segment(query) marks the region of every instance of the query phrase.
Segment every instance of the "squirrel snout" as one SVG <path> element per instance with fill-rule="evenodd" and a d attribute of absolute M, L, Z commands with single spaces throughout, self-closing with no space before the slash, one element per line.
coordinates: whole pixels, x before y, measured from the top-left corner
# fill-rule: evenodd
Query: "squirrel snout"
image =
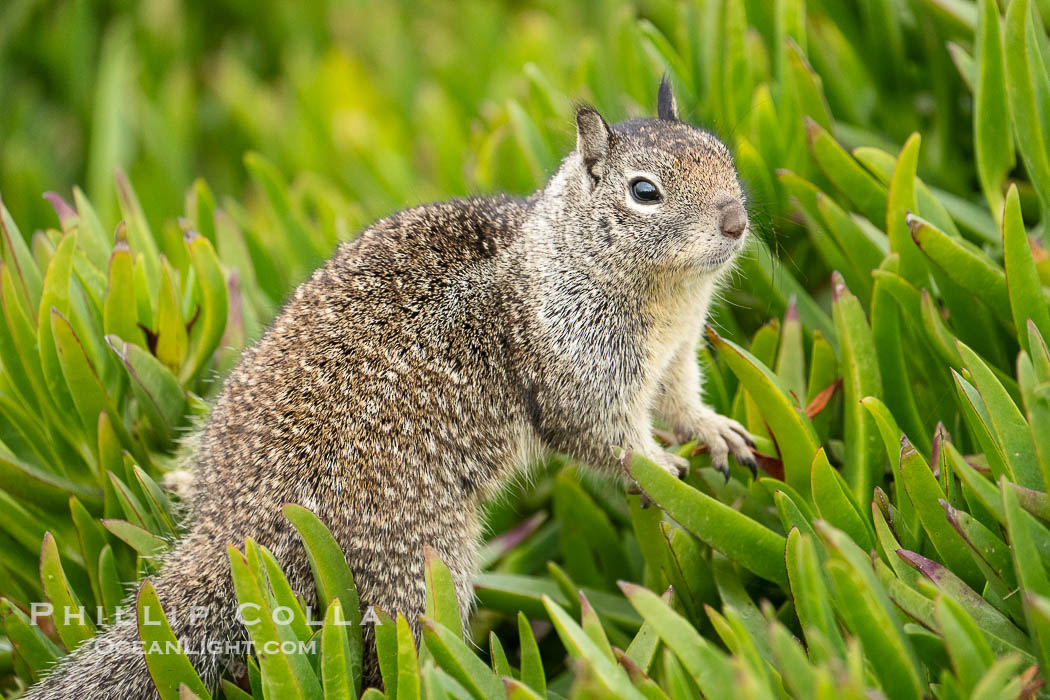
<path fill-rule="evenodd" d="M 720 229 L 723 235 L 732 239 L 737 239 L 741 237 L 747 226 L 747 215 L 743 206 L 738 201 L 732 201 L 721 208 L 721 214 Z"/>

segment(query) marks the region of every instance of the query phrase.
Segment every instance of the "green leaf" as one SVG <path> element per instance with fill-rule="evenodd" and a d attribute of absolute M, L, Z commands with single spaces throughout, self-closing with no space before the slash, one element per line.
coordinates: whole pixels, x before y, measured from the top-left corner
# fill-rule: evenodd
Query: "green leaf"
<path fill-rule="evenodd" d="M 151 581 L 147 578 L 139 589 L 136 603 L 138 632 L 141 639 L 146 663 L 161 700 L 178 700 L 181 696 L 180 687 L 188 688 L 201 698 L 211 698 L 204 684 L 181 647 L 169 624 Z"/>
<path fill-rule="evenodd" d="M 314 513 L 299 505 L 287 504 L 282 507 L 282 511 L 298 532 L 303 542 L 313 575 L 320 604 L 327 609 L 333 599 L 338 598 L 349 623 L 348 638 L 352 660 L 357 660 L 355 668 L 362 668 L 360 660 L 363 655 L 363 646 L 360 605 L 357 590 L 343 551 L 330 532 Z M 361 681 L 359 677 L 355 681 L 355 688 L 361 688 Z"/>
<path fill-rule="evenodd" d="M 245 556 L 231 546 L 228 550 L 231 566 L 231 572 L 237 597 L 242 606 L 250 604 L 258 616 L 253 619 L 249 616 L 244 622 L 258 655 L 265 696 L 287 698 L 322 698 L 322 690 L 306 656 L 299 652 L 285 653 L 281 649 L 282 642 L 294 641 L 289 628 L 274 623 L 270 605 L 258 572 L 251 567 Z M 251 551 L 254 543 L 249 539 L 246 543 L 246 551 Z M 278 651 L 272 652 L 275 645 Z"/>
<path fill-rule="evenodd" d="M 157 335 L 155 355 L 171 372 L 177 376 L 185 358 L 188 345 L 186 325 L 181 314 L 177 280 L 175 278 L 176 272 L 166 259 L 162 259 L 161 278 L 156 315 L 154 319 L 154 328 Z"/>
<path fill-rule="evenodd" d="M 375 613 L 378 618 L 373 625 L 378 662 L 381 675 L 388 697 L 397 698 L 398 662 L 398 650 L 397 627 L 395 620 L 382 610 L 375 609 Z"/>
<path fill-rule="evenodd" d="M 967 545 L 947 520 L 940 504 L 945 495 L 927 463 L 904 437 L 901 442 L 900 457 L 900 474 L 903 485 L 918 514 L 920 522 L 942 560 L 972 586 L 983 580 L 983 576 L 970 557 Z"/>
<path fill-rule="evenodd" d="M 813 501 L 821 517 L 834 526 L 844 531 L 866 551 L 874 547 L 874 536 L 846 482 L 838 472 L 832 468 L 822 447 L 814 457 L 812 468 L 812 491 Z"/>
<path fill-rule="evenodd" d="M 121 362 L 129 377 L 131 386 L 139 404 L 155 430 L 163 439 L 169 439 L 174 428 L 182 423 L 186 410 L 186 403 L 184 391 L 173 373 L 148 351 L 139 346 L 112 335 L 107 335 L 105 339 L 110 348 Z"/>
<path fill-rule="evenodd" d="M 889 187 L 886 220 L 887 231 L 891 251 L 900 255 L 900 275 L 911 283 L 919 285 L 927 278 L 926 266 L 921 255 L 919 255 L 909 229 L 909 224 L 906 218 L 907 214 L 918 210 L 915 188 L 916 170 L 918 159 L 920 140 L 919 133 L 913 133 L 902 148 Z"/>
<path fill-rule="evenodd" d="M 851 258 L 855 259 L 861 270 L 868 271 L 878 268 L 888 251 L 888 245 L 885 239 L 873 239 L 857 221 L 853 218 L 831 197 L 819 191 L 816 196 L 816 205 L 828 229 L 835 237 L 842 249 L 849 252 Z"/>
<path fill-rule="evenodd" d="M 109 417 L 114 429 L 130 444 L 131 440 L 124 427 L 119 411 L 107 392 L 96 370 L 66 317 L 56 308 L 51 308 L 50 326 L 60 368 L 72 396 L 72 401 L 92 443 L 96 440 L 96 432 L 100 413 L 105 413 Z"/>
<path fill-rule="evenodd" d="M 771 642 L 777 661 L 777 666 L 787 686 L 793 693 L 795 697 L 804 698 L 816 697 L 816 688 L 815 669 L 798 640 L 780 623 L 775 622 L 771 625 L 770 632 Z"/>
<path fill-rule="evenodd" d="M 301 641 L 308 641 L 316 633 L 311 628 L 304 611 L 275 557 L 267 548 L 260 545 L 254 545 L 249 556 L 249 563 L 257 568 L 260 576 L 266 575 L 262 580 L 269 583 L 275 607 L 282 607 L 287 609 L 289 618 L 287 622 L 282 619 L 281 624 L 290 628 L 293 637 Z M 257 566 L 254 560 L 256 553 L 259 561 Z"/>
<path fill-rule="evenodd" d="M 912 211 L 927 219 L 935 226 L 956 238 L 961 236 L 952 217 L 940 199 L 919 177 L 915 176 L 913 189 L 914 199 L 917 209 Z M 854 157 L 873 172 L 880 180 L 888 185 L 892 185 L 897 169 L 899 159 L 881 148 L 860 146 L 853 150 Z"/>
<path fill-rule="evenodd" d="M 656 657 L 656 653 L 659 648 L 660 642 L 659 633 L 651 623 L 645 621 L 625 652 L 626 657 L 642 672 L 648 674 Z M 623 664 L 623 660 L 619 661 Z"/>
<path fill-rule="evenodd" d="M 708 328 L 708 339 L 719 350 L 720 356 L 740 379 L 743 386 L 762 408 L 763 414 L 777 442 L 785 468 L 785 482 L 802 492 L 808 491 L 809 481 L 809 465 L 820 444 L 811 421 L 790 397 L 788 391 L 772 371 L 744 349 L 717 334 L 713 329 Z"/>
<path fill-rule="evenodd" d="M 427 648 L 439 666 L 463 686 L 475 699 L 480 700 L 500 696 L 503 691 L 501 682 L 495 674 L 462 640 L 461 634 L 432 619 L 424 617 L 422 621 L 423 633 Z M 399 688 L 403 679 L 399 677 Z"/>
<path fill-rule="evenodd" d="M 881 382 L 881 389 L 884 400 L 912 438 L 924 453 L 929 453 L 931 443 L 917 404 L 912 376 L 921 375 L 923 369 L 915 367 L 916 354 L 910 353 L 905 357 L 906 342 L 902 342 L 902 335 L 908 337 L 920 304 L 918 291 L 895 272 L 899 267 L 899 256 L 892 254 L 886 258 L 880 268 L 871 272 L 875 279 L 871 308 L 871 332 L 879 367 L 879 377 L 894 377 L 893 381 Z"/>
<path fill-rule="evenodd" d="M 146 472 L 136 464 L 131 463 L 132 471 L 142 493 L 151 515 L 158 524 L 163 532 L 172 535 L 176 533 L 177 528 L 175 523 L 176 517 L 169 498 Z"/>
<path fill-rule="evenodd" d="M 398 612 L 396 624 L 397 654 L 397 700 L 418 700 L 420 696 L 420 684 L 418 660 L 415 640 L 407 621 L 402 614 Z"/>
<path fill-rule="evenodd" d="M 60 413 L 64 413 L 74 404 L 65 382 L 57 352 L 52 331 L 52 312 L 54 308 L 68 318 L 70 314 L 70 288 L 72 281 L 72 264 L 76 241 L 76 233 L 64 237 L 60 242 L 45 274 L 43 289 L 37 320 L 38 355 L 45 385 L 55 406 L 57 406 Z"/>
<path fill-rule="evenodd" d="M 773 314 L 782 314 L 786 309 L 788 302 L 793 295 L 796 299 L 800 317 L 805 327 L 820 330 L 828 341 L 834 344 L 835 332 L 830 317 L 823 309 L 806 291 L 804 286 L 795 279 L 790 269 L 774 257 L 766 245 L 757 236 L 749 244 L 749 254 L 738 258 L 739 272 L 747 278 L 751 292 L 758 298 L 762 299 Z"/>
<path fill-rule="evenodd" d="M 582 585 L 606 588 L 609 581 L 629 576 L 629 570 L 626 566 L 626 555 L 620 542 L 619 536 L 606 514 L 580 485 L 578 472 L 574 467 L 561 469 L 555 480 L 553 495 L 553 509 L 555 518 L 559 523 L 559 530 L 566 570 Z"/>
<path fill-rule="evenodd" d="M 502 678 L 506 677 L 513 678 L 514 673 L 499 638 L 494 631 L 490 631 L 489 636 L 490 659 L 492 668 L 497 677 Z"/>
<path fill-rule="evenodd" d="M 1046 115 L 1041 113 L 1036 82 L 1046 80 L 1045 67 L 1033 62 L 1039 60 L 1037 50 L 1032 42 L 1038 30 L 1032 31 L 1032 14 L 1029 10 L 1029 0 L 1011 0 L 1006 11 L 1003 43 L 1005 51 L 1006 85 L 1016 138 L 1026 171 L 1031 178 L 1041 203 L 1044 217 L 1050 212 L 1050 159 L 1046 137 Z"/>
<path fill-rule="evenodd" d="M 154 535 L 146 529 L 122 520 L 103 519 L 102 524 L 107 530 L 126 543 L 142 556 L 148 558 L 157 557 L 169 549 L 169 543 L 161 538 Z"/>
<path fill-rule="evenodd" d="M 822 392 L 834 384 L 839 376 L 838 363 L 834 350 L 820 331 L 816 330 L 813 334 L 806 398 L 807 406 Z M 825 439 L 830 428 L 832 410 L 825 410 L 811 420 L 819 439 Z"/>
<path fill-rule="evenodd" d="M 823 129 L 831 130 L 831 115 L 823 93 L 820 77 L 809 64 L 798 45 L 793 42 L 788 42 L 786 51 L 789 80 L 787 82 L 794 92 L 795 100 L 802 115 L 814 121 Z"/>
<path fill-rule="evenodd" d="M 1047 302 L 1041 281 L 1038 275 L 1021 214 L 1020 203 L 1016 185 L 1011 185 L 1007 194 L 1002 228 L 1003 236 L 1003 256 L 1008 293 L 1014 324 L 1022 347 L 1030 353 L 1028 326 L 1029 319 L 1044 337 L 1050 334 L 1050 313 L 1047 309 Z"/>
<path fill-rule="evenodd" d="M 748 517 L 680 481 L 642 455 L 631 454 L 627 466 L 628 472 L 651 498 L 687 529 L 707 544 L 754 573 L 776 583 L 786 584 L 787 578 L 783 556 L 785 542 L 783 537 Z"/>
<path fill-rule="evenodd" d="M 811 119 L 807 119 L 806 124 L 810 146 L 814 158 L 826 177 L 846 196 L 869 221 L 880 222 L 885 219 L 887 212 L 887 190 L 846 152 L 825 129 Z"/>
<path fill-rule="evenodd" d="M 152 533 L 161 529 L 150 510 L 143 505 L 136 492 L 126 484 L 115 474 L 111 472 L 107 475 L 126 518 L 135 525 L 144 528 Z M 131 472 L 131 459 L 128 455 L 125 460 L 125 473 Z"/>
<path fill-rule="evenodd" d="M 859 638 L 867 656 L 881 660 L 873 669 L 888 697 L 919 699 L 922 695 L 918 661 L 915 651 L 903 630 L 895 609 L 872 571 L 868 556 L 843 533 L 823 523 L 818 523 L 817 528 L 829 548 L 839 556 L 828 562 L 826 567 L 835 594 L 836 606 L 848 629 Z"/>
<path fill-rule="evenodd" d="M 785 555 L 791 590 L 797 615 L 814 661 L 827 660 L 827 653 L 833 653 L 839 658 L 846 658 L 846 647 L 834 616 L 827 584 L 819 566 L 817 547 L 823 548 L 819 541 L 812 537 L 801 533 L 797 528 L 788 533 Z"/>
<path fill-rule="evenodd" d="M 507 110 L 515 137 L 536 183 L 540 183 L 544 181 L 556 159 L 542 132 L 522 106 L 515 99 L 507 100 Z"/>
<path fill-rule="evenodd" d="M 196 375 L 206 364 L 220 344 L 226 327 L 229 303 L 226 279 L 211 242 L 206 237 L 190 232 L 185 237 L 185 244 L 199 285 L 201 296 L 199 313 L 194 324 L 194 332 L 190 342 L 189 352 L 180 376 L 183 382 Z"/>
<path fill-rule="evenodd" d="M 90 614 L 81 603 L 72 588 L 63 569 L 54 537 L 49 533 L 45 533 L 40 554 L 40 575 L 44 591 L 54 608 L 52 616 L 60 638 L 67 650 L 71 651 L 94 635 L 95 627 L 90 618 Z"/>
<path fill-rule="evenodd" d="M 225 700 L 252 700 L 253 696 L 243 690 L 238 686 L 226 679 L 222 679 L 221 684 L 221 689 Z"/>
<path fill-rule="evenodd" d="M 117 336 L 144 348 L 146 347 L 145 338 L 139 324 L 137 303 L 128 303 L 136 298 L 136 288 L 134 278 L 134 260 L 126 242 L 119 239 L 110 255 L 106 291 L 103 307 L 103 325 L 105 334 Z"/>
<path fill-rule="evenodd" d="M 977 390 L 987 409 L 988 425 L 1010 475 L 1020 485 L 1034 489 L 1042 487 L 1042 474 L 1026 420 L 1008 393 L 983 361 L 968 347 L 959 340 L 957 346 Z"/>
<path fill-rule="evenodd" d="M 799 503 L 804 501 L 794 499 L 785 490 L 777 490 L 774 494 L 774 499 L 780 520 L 785 531 L 790 532 L 792 528 L 798 529 L 803 534 L 816 536 L 811 523 L 816 518 L 812 514 L 808 514 L 799 507 Z"/>
<path fill-rule="evenodd" d="M 333 599 L 325 614 L 321 635 L 321 677 L 325 700 L 336 700 L 349 697 L 356 697 L 361 693 L 358 684 L 362 672 L 360 658 L 355 658 L 352 653 L 346 628 L 347 622 L 344 616 L 338 599 Z"/>
<path fill-rule="evenodd" d="M 901 551 L 898 554 L 955 603 L 959 605 L 995 645 L 999 650 L 1008 644 L 1011 648 L 1027 651 L 1029 645 L 1026 637 L 1007 617 L 992 606 L 979 594 L 943 565 L 913 552 Z"/>
<path fill-rule="evenodd" d="M 1008 98 L 1004 56 L 998 4 L 992 0 L 978 0 L 978 21 L 976 33 L 977 80 L 974 91 L 974 139 L 977 173 L 986 199 L 993 214 L 998 218 L 1003 208 L 1002 183 L 1015 164 L 1015 155 Z"/>
<path fill-rule="evenodd" d="M 150 230 L 145 214 L 135 192 L 123 171 L 118 168 L 115 174 L 118 199 L 123 218 L 126 223 L 128 241 L 132 252 L 136 257 L 141 254 L 144 262 L 144 275 L 151 298 L 155 296 L 161 282 L 161 265 L 159 252 L 153 235 Z"/>
<path fill-rule="evenodd" d="M 78 498 L 71 496 L 68 500 L 71 517 L 76 528 L 80 549 L 91 586 L 93 595 L 97 603 L 102 604 L 98 582 L 99 578 L 98 560 L 103 547 L 106 546 L 106 533 L 99 523 L 87 510 Z"/>
<path fill-rule="evenodd" d="M 1050 490 L 1050 398 L 1037 392 L 1041 379 L 1040 375 L 1050 375 L 1050 367 L 1037 368 L 1044 363 L 1050 366 L 1050 356 L 1047 352 L 1042 337 L 1029 320 L 1028 332 L 1029 345 L 1033 350 L 1034 362 L 1022 352 L 1017 361 L 1017 371 L 1024 408 L 1028 420 L 1029 430 L 1042 473 L 1044 488 Z"/>
<path fill-rule="evenodd" d="M 1020 688 L 1010 693 L 1009 686 L 1017 683 L 1021 676 L 1018 669 L 1022 664 L 1022 656 L 1015 654 L 1009 654 L 1000 657 L 996 660 L 977 684 L 971 696 L 971 700 L 995 700 L 1002 698 L 1020 697 Z"/>
<path fill-rule="evenodd" d="M 789 393 L 795 397 L 800 406 L 806 395 L 806 384 L 804 340 L 802 325 L 798 315 L 796 302 L 791 299 L 781 328 L 780 341 L 776 363 L 776 373 Z"/>
<path fill-rule="evenodd" d="M 733 673 L 725 654 L 705 640 L 689 622 L 669 607 L 655 593 L 634 584 L 620 582 L 624 593 L 642 616 L 657 629 L 663 642 L 678 658 L 702 691 L 709 697 L 722 697 L 733 688 Z"/>
<path fill-rule="evenodd" d="M 526 685 L 511 678 L 502 678 L 505 687 L 507 700 L 543 700 L 545 696 L 537 693 Z"/>
<path fill-rule="evenodd" d="M 986 255 L 975 250 L 962 239 L 952 237 L 915 215 L 908 215 L 907 220 L 913 239 L 923 253 L 955 283 L 987 304 L 1000 319 L 1005 321 L 1011 318 L 1011 313 L 1004 271 L 990 262 Z"/>
<path fill-rule="evenodd" d="M 432 547 L 426 544 L 424 548 L 425 562 L 425 578 L 426 592 L 425 615 L 454 632 L 462 634 L 462 626 L 460 608 L 457 598 L 455 586 L 451 572 Z"/>
<path fill-rule="evenodd" d="M 522 682 L 544 698 L 547 694 L 545 672 L 537 643 L 528 619 L 520 610 L 517 615 L 517 621 L 519 633 L 519 644 L 521 659 L 520 677 Z"/>
<path fill-rule="evenodd" d="M 844 396 L 843 406 L 845 421 L 843 438 L 846 444 L 845 464 L 843 474 L 857 502 L 865 504 L 870 502 L 872 490 L 881 480 L 882 465 L 877 426 L 860 402 L 864 397 L 881 395 L 882 383 L 872 335 L 863 311 L 856 297 L 849 292 L 840 276 L 836 274 L 832 276 L 834 316 L 840 343 Z"/>
<path fill-rule="evenodd" d="M 125 596 L 123 579 L 119 576 L 112 548 L 109 544 L 106 544 L 99 553 L 98 560 L 98 573 L 100 597 L 99 599 L 104 609 L 106 620 L 113 621 L 117 611 Z"/>
<path fill-rule="evenodd" d="M 1000 480 L 1000 488 L 1003 508 L 1006 518 L 1006 527 L 1015 569 L 1022 594 L 1026 596 L 1036 595 L 1045 598 L 1050 597 L 1050 581 L 1035 544 L 1027 517 L 1019 505 L 1016 493 L 1013 489 L 1005 487 L 1005 480 Z M 1044 668 L 1050 668 L 1050 625 L 1042 624 L 1037 618 L 1029 603 L 1024 609 L 1029 629 L 1035 633 L 1040 653 L 1040 665 Z"/>
<path fill-rule="evenodd" d="M 40 507 L 57 511 L 64 510 L 70 496 L 75 495 L 94 506 L 101 502 L 100 493 L 95 487 L 85 485 L 45 471 L 14 459 L 7 459 L 0 454 L 0 487 L 11 495 L 28 501 Z"/>
<path fill-rule="evenodd" d="M 216 245 L 216 234 L 214 217 L 216 206 L 214 195 L 204 179 L 197 177 L 187 195 L 187 204 L 186 209 L 195 227 L 212 245 Z"/>
<path fill-rule="evenodd" d="M 582 591 L 581 590 L 579 596 L 581 612 L 581 627 L 598 649 L 604 653 L 610 661 L 616 661 L 613 651 L 605 631 L 598 616 Z"/>
<path fill-rule="evenodd" d="M 0 600 L 0 616 L 3 620 L 4 633 L 18 652 L 19 656 L 27 665 L 33 680 L 38 680 L 63 654 L 62 650 L 43 633 L 40 627 L 36 624 L 10 601 L 5 598 Z"/>
<path fill-rule="evenodd" d="M 0 200 L 0 255 L 5 265 L 9 267 L 18 281 L 17 287 L 25 305 L 31 308 L 39 308 L 42 292 L 42 284 L 40 272 L 22 235 L 1 198 Z"/>

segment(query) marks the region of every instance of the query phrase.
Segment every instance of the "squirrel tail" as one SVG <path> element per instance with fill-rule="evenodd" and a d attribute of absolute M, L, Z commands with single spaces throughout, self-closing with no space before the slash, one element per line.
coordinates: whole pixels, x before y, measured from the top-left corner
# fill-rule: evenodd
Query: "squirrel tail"
<path fill-rule="evenodd" d="M 245 649 L 237 649 L 237 644 L 247 638 L 237 618 L 236 603 L 225 548 L 210 538 L 191 532 L 185 536 L 165 558 L 161 572 L 152 578 L 159 600 L 173 632 L 209 690 L 214 689 L 227 662 L 234 658 L 244 659 Z M 145 700 L 159 697 L 145 661 L 136 618 L 136 593 L 125 601 L 123 619 L 107 627 L 57 663 L 39 683 L 28 689 L 25 700 Z M 150 619 L 159 620 L 159 611 L 149 611 Z"/>

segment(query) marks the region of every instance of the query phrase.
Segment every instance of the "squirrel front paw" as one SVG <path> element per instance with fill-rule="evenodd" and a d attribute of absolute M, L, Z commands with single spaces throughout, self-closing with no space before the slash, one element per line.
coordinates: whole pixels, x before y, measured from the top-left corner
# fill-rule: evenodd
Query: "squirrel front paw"
<path fill-rule="evenodd" d="M 753 476 L 757 476 L 757 464 L 751 452 L 755 444 L 750 434 L 745 427 L 736 421 L 711 411 L 706 411 L 689 425 L 675 431 L 682 442 L 697 440 L 706 445 L 711 458 L 712 465 L 728 480 L 730 475 L 728 461 L 729 454 L 733 455 L 740 464 L 748 467 Z"/>
<path fill-rule="evenodd" d="M 685 458 L 661 449 L 656 452 L 656 454 L 646 455 L 648 457 L 666 471 L 673 476 L 680 479 L 685 477 L 688 473 L 689 467 L 689 461 Z"/>

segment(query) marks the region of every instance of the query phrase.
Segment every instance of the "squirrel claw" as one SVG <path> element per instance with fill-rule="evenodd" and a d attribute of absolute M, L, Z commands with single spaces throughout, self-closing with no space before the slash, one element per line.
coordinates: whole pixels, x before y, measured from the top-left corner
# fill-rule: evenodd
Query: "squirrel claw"
<path fill-rule="evenodd" d="M 757 463 L 753 457 L 738 457 L 738 462 L 745 466 L 750 470 L 753 479 L 758 479 L 758 468 Z"/>
<path fill-rule="evenodd" d="M 721 461 L 713 465 L 717 471 L 723 475 L 726 483 L 728 483 L 730 479 L 730 471 L 728 461 Z"/>

